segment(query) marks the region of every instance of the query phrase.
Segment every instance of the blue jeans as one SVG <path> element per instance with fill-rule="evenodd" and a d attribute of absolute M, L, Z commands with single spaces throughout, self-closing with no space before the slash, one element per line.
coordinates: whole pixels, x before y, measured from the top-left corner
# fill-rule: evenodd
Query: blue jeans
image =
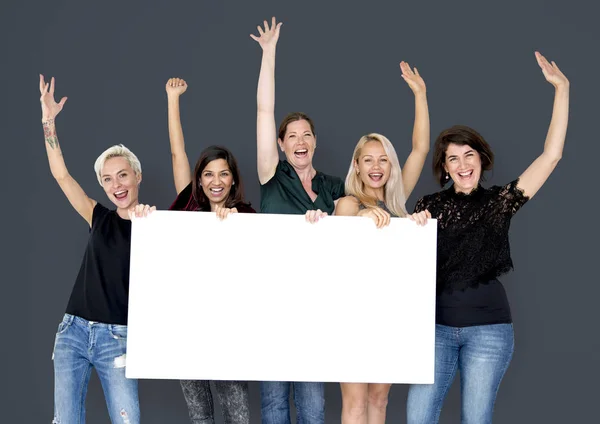
<path fill-rule="evenodd" d="M 297 424 L 323 424 L 325 420 L 325 412 L 324 383 L 308 382 L 261 382 L 261 402 L 262 424 L 291 424 L 289 400 L 290 388 L 293 384 L 294 396 L 294 400 L 296 408 Z"/>
<path fill-rule="evenodd" d="M 140 417 L 137 380 L 125 378 L 127 326 L 92 322 L 76 316 L 65 314 L 57 332 L 53 354 L 55 379 L 54 424 L 81 424 L 85 422 L 85 399 L 92 368 L 96 369 L 101 383 L 112 423 L 139 424 Z"/>
<path fill-rule="evenodd" d="M 501 381 L 510 363 L 514 349 L 513 324 L 493 324 L 468 327 L 453 327 L 436 325 L 435 368 L 434 383 L 429 385 L 411 385 L 409 389 L 407 407 L 408 424 L 429 424 L 438 422 L 443 402 L 456 374 L 457 369 L 460 370 L 461 392 L 461 422 L 465 424 L 482 424 L 491 423 L 496 395 Z"/>

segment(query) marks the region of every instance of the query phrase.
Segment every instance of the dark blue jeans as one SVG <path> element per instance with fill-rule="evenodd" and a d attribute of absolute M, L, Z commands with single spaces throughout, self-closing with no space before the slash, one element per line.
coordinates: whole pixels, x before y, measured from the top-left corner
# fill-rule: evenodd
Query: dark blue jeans
<path fill-rule="evenodd" d="M 430 424 L 438 422 L 443 402 L 458 370 L 460 370 L 461 392 L 461 415 L 463 424 L 484 424 L 491 423 L 496 396 L 500 383 L 511 360 L 514 347 L 513 324 L 494 324 L 468 327 L 453 327 L 436 325 L 435 368 L 434 384 L 428 385 L 411 385 L 408 396 L 407 411 L 408 424 Z"/>
<path fill-rule="evenodd" d="M 55 380 L 55 407 L 53 424 L 77 424 L 85 422 L 85 399 L 92 368 L 96 369 L 103 389 L 110 417 L 112 423 L 140 424 L 140 415 L 138 397 L 138 380 L 125 378 L 127 326 L 92 322 L 76 316 L 65 314 L 56 334 L 54 351 L 53 355 Z"/>
<path fill-rule="evenodd" d="M 296 408 L 297 424 L 324 424 L 325 414 L 324 383 L 306 382 L 261 382 L 261 402 L 262 424 L 291 424 L 289 399 L 291 386 L 293 386 L 294 400 Z"/>

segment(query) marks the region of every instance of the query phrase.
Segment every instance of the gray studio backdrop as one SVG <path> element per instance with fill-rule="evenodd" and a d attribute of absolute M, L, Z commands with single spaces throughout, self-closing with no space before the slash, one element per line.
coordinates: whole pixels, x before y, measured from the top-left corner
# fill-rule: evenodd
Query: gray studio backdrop
<path fill-rule="evenodd" d="M 38 72 L 57 79 L 56 96 L 69 98 L 57 121 L 58 134 L 69 170 L 92 198 L 108 202 L 92 171 L 95 158 L 108 146 L 122 142 L 138 154 L 144 169 L 140 200 L 166 209 L 175 197 L 168 137 L 165 84 L 169 77 L 183 77 L 190 83 L 181 105 L 188 156 L 193 163 L 206 145 L 217 143 L 230 147 L 240 162 L 250 201 L 259 206 L 259 188 L 255 165 L 255 95 L 262 50 L 249 36 L 264 19 L 275 15 L 284 22 L 278 48 L 276 72 L 276 119 L 295 109 L 309 113 L 316 122 L 318 138 L 315 167 L 328 173 L 345 177 L 355 143 L 365 132 L 381 132 L 392 140 L 403 163 L 409 152 L 414 111 L 413 94 L 400 76 L 399 63 L 402 59 L 418 67 L 427 84 L 433 140 L 442 129 L 457 123 L 474 126 L 490 141 L 498 158 L 488 184 L 505 183 L 517 177 L 542 150 L 552 108 L 553 89 L 544 79 L 533 55 L 536 49 L 557 62 L 571 81 L 571 117 L 563 160 L 536 198 L 516 215 L 510 232 L 515 271 L 504 278 L 515 321 L 516 351 L 497 398 L 495 423 L 588 423 L 597 421 L 598 337 L 598 277 L 592 268 L 598 256 L 597 193 L 599 145 L 598 134 L 598 6 L 559 1 L 450 2 L 242 1 L 87 2 L 38 0 L 2 3 L 2 122 L 3 138 L 2 301 L 3 333 L 2 360 L 2 423 L 50 423 L 53 411 L 52 343 L 79 267 L 88 234 L 85 223 L 70 206 L 49 172 L 40 122 Z M 177 381 L 142 381 L 139 388 L 144 423 L 186 423 L 188 413 Z M 87 394 L 88 423 L 107 423 L 108 419 L 101 388 L 94 375 Z M 388 409 L 389 422 L 405 422 L 406 386 L 393 386 Z M 459 423 L 460 407 L 458 377 L 443 407 L 442 423 Z M 327 422 L 339 422 L 341 399 L 338 384 L 327 384 Z M 430 171 L 431 153 L 422 177 L 408 204 L 411 211 L 418 197 L 437 190 Z M 251 384 L 253 422 L 259 422 L 259 392 L 257 383 Z M 202 325 L 211 325 L 211 317 L 203 316 L 199 299 L 197 337 L 202 338 Z M 233 248 L 247 249 L 252 240 L 232 244 Z M 156 334 L 168 344 L 169 334 Z M 303 264 L 310 272 L 309 254 Z"/>

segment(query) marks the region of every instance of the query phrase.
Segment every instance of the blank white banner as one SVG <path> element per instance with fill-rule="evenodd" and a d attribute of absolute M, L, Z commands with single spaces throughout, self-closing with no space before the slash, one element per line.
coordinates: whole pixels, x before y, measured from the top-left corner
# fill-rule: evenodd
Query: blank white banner
<path fill-rule="evenodd" d="M 378 230 L 371 219 L 356 217 L 328 217 L 315 224 L 307 223 L 303 215 L 235 214 L 220 222 L 214 213 L 158 211 L 146 218 L 134 219 L 132 229 L 126 376 L 130 378 L 212 380 L 420 383 L 433 383 L 434 365 L 436 248 L 436 219 L 421 228 L 408 219 L 393 219 L 388 227 Z"/>

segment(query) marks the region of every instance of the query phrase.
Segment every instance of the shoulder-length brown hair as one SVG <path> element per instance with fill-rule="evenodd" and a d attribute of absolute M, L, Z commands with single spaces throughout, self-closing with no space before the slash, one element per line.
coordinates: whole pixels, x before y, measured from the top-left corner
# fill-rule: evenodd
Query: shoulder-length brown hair
<path fill-rule="evenodd" d="M 435 142 L 432 167 L 434 176 L 442 187 L 447 183 L 446 174 L 444 167 L 447 149 L 450 144 L 462 145 L 468 145 L 479 153 L 482 167 L 481 180 L 484 181 L 483 171 L 490 171 L 493 167 L 494 159 L 494 155 L 489 145 L 483 137 L 476 131 L 469 127 L 460 125 L 456 125 L 441 132 Z"/>
<path fill-rule="evenodd" d="M 249 206 L 249 203 L 245 202 L 244 197 L 244 191 L 243 184 L 236 159 L 230 151 L 225 147 L 212 145 L 203 150 L 196 164 L 192 180 L 192 195 L 199 207 L 199 211 L 211 211 L 211 207 L 210 202 L 206 196 L 200 184 L 201 174 L 209 163 L 215 160 L 221 159 L 225 160 L 232 174 L 234 183 L 231 188 L 224 205 L 227 208 L 233 208 L 240 205 Z"/>

